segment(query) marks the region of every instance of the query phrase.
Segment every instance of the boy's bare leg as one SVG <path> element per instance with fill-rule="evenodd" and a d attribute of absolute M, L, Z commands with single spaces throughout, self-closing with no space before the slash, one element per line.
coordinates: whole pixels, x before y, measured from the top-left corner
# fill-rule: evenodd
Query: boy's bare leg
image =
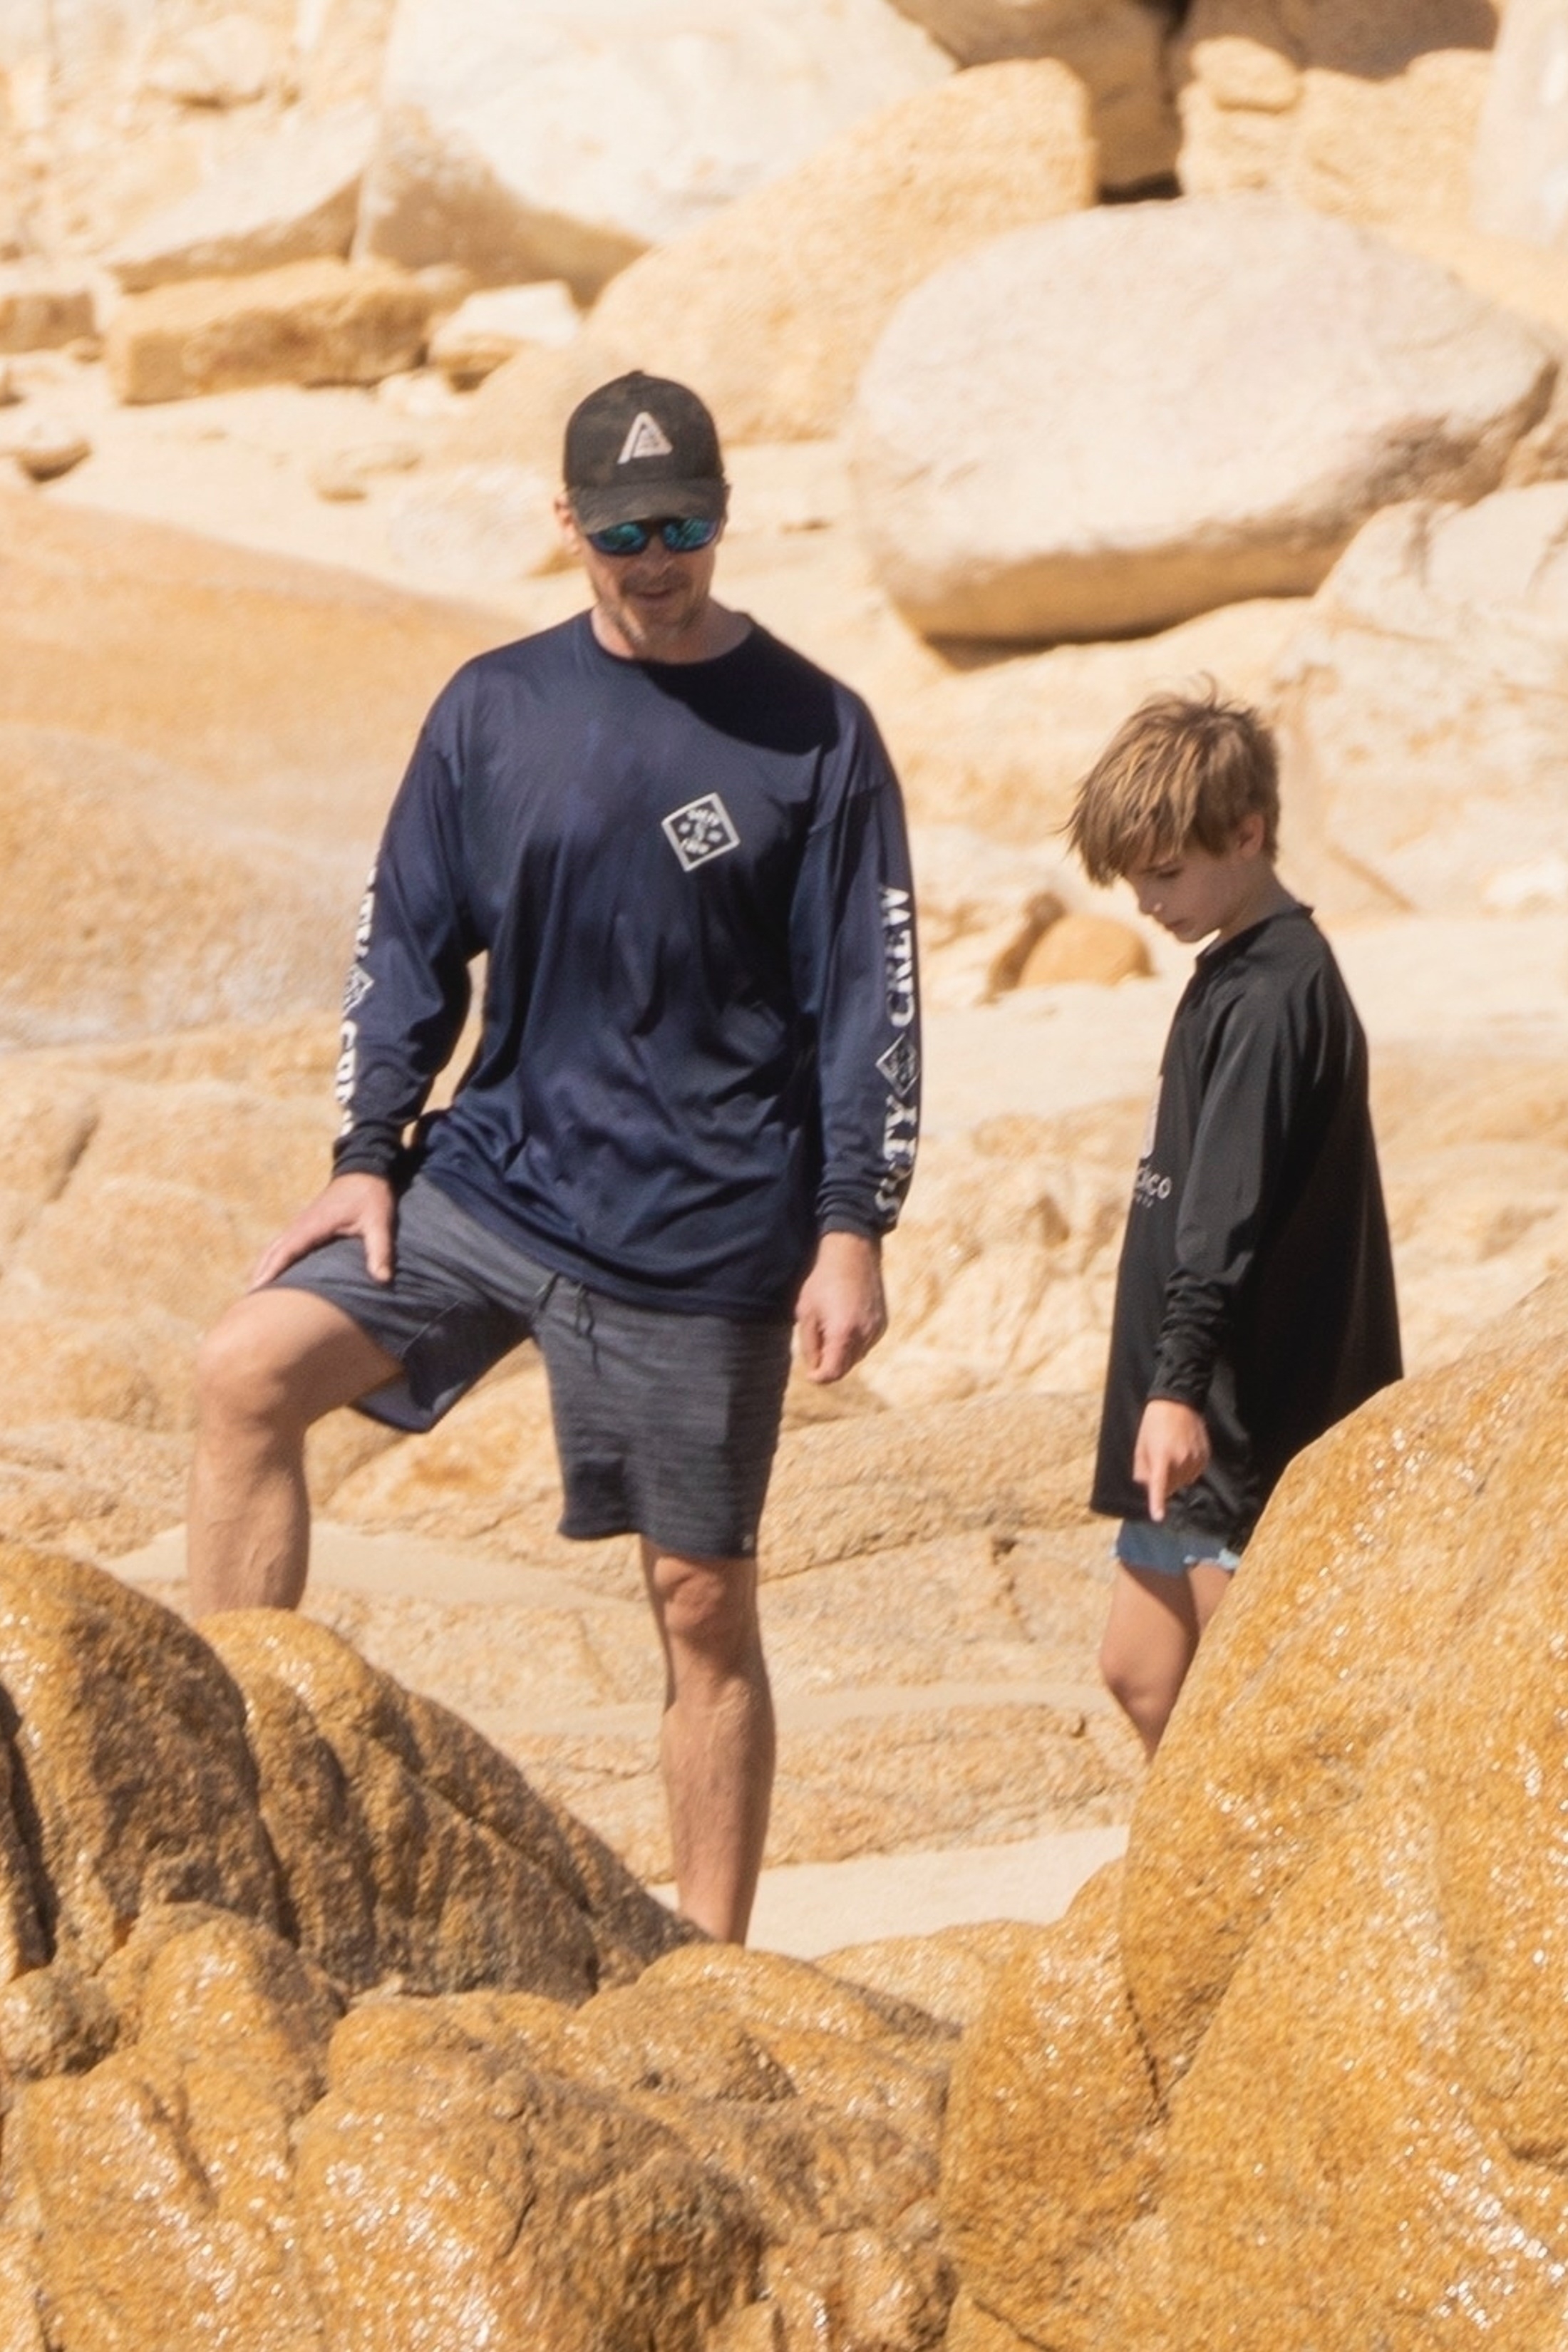
<path fill-rule="evenodd" d="M 295 1607 L 303 1594 L 309 1561 L 310 1508 L 304 1473 L 305 1432 L 323 1413 L 364 1395 L 395 1375 L 399 1366 L 340 1308 L 305 1291 L 269 1289 L 248 1293 L 230 1308 L 204 1341 L 197 1365 L 197 1431 L 187 1517 L 188 1584 L 195 1614 L 247 1606 Z"/>
<path fill-rule="evenodd" d="M 1100 1663 L 1106 1684 L 1132 1723 L 1150 1759 L 1155 1754 L 1204 1632 L 1230 1586 L 1231 1573 L 1213 1562 L 1199 1561 L 1180 1576 L 1133 1569 L 1118 1562 Z"/>
<path fill-rule="evenodd" d="M 646 1540 L 642 1545 L 644 1570 L 666 1658 L 667 1685 L 659 1748 L 669 1812 L 675 1879 L 680 1913 L 720 1940 L 743 1943 L 761 1867 L 775 1761 L 774 1717 L 758 1620 L 756 1562 L 751 1559 L 691 1558 L 663 1551 Z"/>

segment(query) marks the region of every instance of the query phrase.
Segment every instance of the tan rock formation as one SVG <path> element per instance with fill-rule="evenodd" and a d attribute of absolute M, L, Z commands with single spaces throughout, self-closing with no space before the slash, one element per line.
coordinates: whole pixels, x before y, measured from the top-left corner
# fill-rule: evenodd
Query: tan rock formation
<path fill-rule="evenodd" d="M 419 362 L 428 339 L 434 291 L 416 278 L 388 267 L 359 266 L 325 257 L 294 262 L 240 278 L 193 278 L 130 297 L 114 314 L 107 339 L 106 361 L 117 397 L 130 403 L 161 402 L 265 383 L 372 383 Z"/>
<path fill-rule="evenodd" d="M 1153 967 L 1142 936 L 1114 917 L 1079 912 L 1068 914 L 1044 932 L 1025 961 L 1016 984 L 1026 988 L 1077 982 L 1112 986 L 1127 978 L 1149 976 Z"/>
<path fill-rule="evenodd" d="M 731 440 L 809 439 L 838 430 L 861 367 L 896 302 L 941 264 L 1005 230 L 1079 209 L 1093 201 L 1096 165 L 1081 84 L 1062 65 L 1018 62 L 981 68 L 908 97 L 843 131 L 791 172 L 744 196 L 699 229 L 634 263 L 608 287 L 593 311 L 590 331 L 595 348 L 700 385 Z"/>
<path fill-rule="evenodd" d="M 1551 1862 L 1560 1771 L 1557 1556 L 1539 1532 L 1563 1506 L 1559 1423 L 1568 1368 L 1568 1296 L 1562 1280 L 1450 1370 L 1387 1392 L 1294 1465 L 1266 1517 L 1237 1592 L 1194 1673 L 1134 1819 L 1123 1882 L 1103 1878 L 1007 1977 L 960 2053 L 947 2147 L 944 2205 L 969 2294 L 1004 2344 L 1170 2347 L 1252 2340 L 1264 2313 L 1271 2343 L 1350 2352 L 1380 2328 L 1415 2341 L 1441 2325 L 1458 2278 L 1497 2343 L 1518 2352 L 1557 2340 L 1559 2271 L 1568 2228 L 1558 2159 L 1568 2126 L 1554 2015 L 1562 1999 L 1562 1927 Z"/>
<path fill-rule="evenodd" d="M 431 343 L 430 359 L 454 385 L 469 390 L 521 349 L 541 346 L 553 350 L 572 341 L 581 330 L 582 317 L 563 282 L 545 280 L 531 284 L 488 289 L 471 296 L 437 328 Z"/>
<path fill-rule="evenodd" d="M 8 1700 L 0 1766 L 0 2046 L 7 2071 L 6 2179 L 0 2196 L 0 2312 L 14 2341 L 147 2349 L 172 2342 L 413 2347 L 482 2333 L 496 2345 L 672 2347 L 875 2344 L 884 2352 L 934 2352 L 953 2292 L 932 2201 L 952 2031 L 908 2003 L 854 1990 L 799 1963 L 699 1947 L 577 1823 L 557 1816 L 468 1727 L 376 1674 L 317 1625 L 264 1612 L 214 1626 L 245 1697 L 206 1643 L 154 1604 L 73 1562 L 0 1552 L 0 1669 Z"/>
<path fill-rule="evenodd" d="M 1378 894 L 1384 904 L 1435 909 L 1568 905 L 1568 820 L 1560 786 L 1568 719 L 1568 593 L 1561 551 L 1568 523 L 1568 487 L 1556 483 L 1499 492 L 1470 508 L 1413 502 L 1375 517 L 1340 562 L 1279 661 L 1271 691 L 1279 717 L 1292 852 L 1312 889 L 1321 883 L 1342 905 Z"/>
<path fill-rule="evenodd" d="M 461 659 L 505 633 L 497 619 L 140 525 L 79 513 L 18 493 L 0 589 L 0 830 L 9 887 L 9 918 L 0 931 L 0 1038 L 7 1045 L 193 1026 L 231 1009 L 264 1016 L 282 1004 L 336 1003 L 357 898 L 378 825 L 429 700 Z"/>
<path fill-rule="evenodd" d="M 176 203 L 143 219 L 110 251 L 109 265 L 124 290 L 139 292 L 163 282 L 218 278 L 260 271 L 321 256 L 346 257 L 353 237 L 360 187 L 374 142 L 374 119 L 365 108 L 346 108 L 318 118 L 298 117 L 258 142 Z"/>
<path fill-rule="evenodd" d="M 1179 171 L 1184 189 L 1195 194 L 1271 185 L 1299 200 L 1400 235 L 1408 226 L 1436 218 L 1462 224 L 1469 211 L 1469 158 L 1490 71 L 1489 52 L 1502 10 L 1490 0 L 1404 0 L 1369 8 L 1334 0 L 1194 0 L 1173 55 L 1183 133 Z"/>
<path fill-rule="evenodd" d="M 90 290 L 79 283 L 58 278 L 33 265 L 20 264 L 0 269 L 0 352 L 19 352 L 46 348 L 57 348 L 93 333 L 95 325 L 94 305 Z"/>
<path fill-rule="evenodd" d="M 1103 210 L 1006 236 L 939 271 L 899 307 L 861 379 L 854 423 L 856 474 L 863 522 L 881 580 L 912 621 L 928 634 L 994 638 L 1089 637 L 1164 625 L 1208 605 L 1312 588 L 1362 521 L 1380 507 L 1421 491 L 1471 499 L 1498 484 L 1510 450 L 1547 407 L 1557 363 L 1542 342 L 1428 266 L 1350 226 L 1258 195 Z M 1084 347 L 1100 354 L 1092 373 L 1079 363 Z"/>
<path fill-rule="evenodd" d="M 1298 599 L 1259 599 L 1215 609 L 1148 637 L 1026 653 L 998 648 L 998 657 L 958 667 L 900 697 L 885 714 L 891 747 L 916 819 L 944 827 L 938 856 L 923 860 L 922 889 L 947 897 L 942 875 L 953 860 L 944 829 L 959 824 L 1017 852 L 1043 847 L 1068 817 L 1076 785 L 1126 716 L 1149 693 L 1214 675 L 1246 700 L 1264 698 L 1275 662 L 1306 608 Z M 1008 914 L 1013 917 L 1021 893 L 1016 877 Z"/>
<path fill-rule="evenodd" d="M 672 24 L 656 0 L 593 0 L 577 7 L 521 12 L 502 0 L 471 7 L 458 43 L 441 0 L 399 0 L 388 55 L 382 142 L 363 200 L 360 249 L 412 267 L 455 260 L 487 285 L 560 277 L 585 299 L 644 248 L 686 231 L 729 202 L 801 161 L 835 131 L 892 99 L 942 79 L 952 68 L 945 54 L 881 0 L 754 5 L 742 14 L 704 0 Z"/>
<path fill-rule="evenodd" d="M 896 0 L 904 14 L 925 26 L 966 68 L 1012 58 L 1052 58 L 1071 68 L 1089 90 L 1102 186 L 1122 193 L 1167 175 L 1173 167 L 1179 139 L 1163 52 L 1173 15 L 1162 0 Z"/>

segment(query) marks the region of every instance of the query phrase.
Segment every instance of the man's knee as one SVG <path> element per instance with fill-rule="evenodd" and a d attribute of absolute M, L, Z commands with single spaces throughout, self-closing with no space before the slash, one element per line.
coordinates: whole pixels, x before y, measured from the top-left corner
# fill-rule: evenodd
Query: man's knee
<path fill-rule="evenodd" d="M 350 1402 L 384 1381 L 396 1368 L 341 1310 L 306 1292 L 266 1290 L 251 1293 L 235 1302 L 201 1342 L 196 1361 L 197 1410 L 203 1428 L 225 1427 L 279 1433 L 301 1431 L 336 1405 Z"/>
<path fill-rule="evenodd" d="M 653 1549 L 648 1567 L 649 1590 L 667 1637 L 676 1646 L 739 1663 L 760 1652 L 755 1561 L 742 1559 L 698 1559 Z"/>

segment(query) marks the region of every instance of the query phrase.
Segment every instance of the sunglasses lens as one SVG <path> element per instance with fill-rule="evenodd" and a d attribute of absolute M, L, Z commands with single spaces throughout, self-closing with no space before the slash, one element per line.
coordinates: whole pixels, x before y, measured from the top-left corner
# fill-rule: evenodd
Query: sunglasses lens
<path fill-rule="evenodd" d="M 671 551 L 681 553 L 697 551 L 711 544 L 719 530 L 719 522 L 710 518 L 689 517 L 666 520 L 659 527 L 663 542 Z"/>
<path fill-rule="evenodd" d="M 586 534 L 589 544 L 599 553 L 623 558 L 644 552 L 656 530 L 667 550 L 680 554 L 701 551 L 717 538 L 721 525 L 717 520 L 699 517 L 624 521 Z"/>
<path fill-rule="evenodd" d="M 589 543 L 598 552 L 612 556 L 628 556 L 642 552 L 648 545 L 651 535 L 650 526 L 641 521 L 625 521 L 586 534 Z"/>

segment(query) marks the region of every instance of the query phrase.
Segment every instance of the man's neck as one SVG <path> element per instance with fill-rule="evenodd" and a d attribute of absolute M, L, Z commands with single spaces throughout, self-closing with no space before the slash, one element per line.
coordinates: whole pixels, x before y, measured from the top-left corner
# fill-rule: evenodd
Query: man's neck
<path fill-rule="evenodd" d="M 591 607 L 590 619 L 596 640 L 604 650 L 620 659 L 684 665 L 716 659 L 735 649 L 752 630 L 750 619 L 710 598 L 694 622 L 678 631 L 638 630 L 635 639 L 600 603 Z"/>

